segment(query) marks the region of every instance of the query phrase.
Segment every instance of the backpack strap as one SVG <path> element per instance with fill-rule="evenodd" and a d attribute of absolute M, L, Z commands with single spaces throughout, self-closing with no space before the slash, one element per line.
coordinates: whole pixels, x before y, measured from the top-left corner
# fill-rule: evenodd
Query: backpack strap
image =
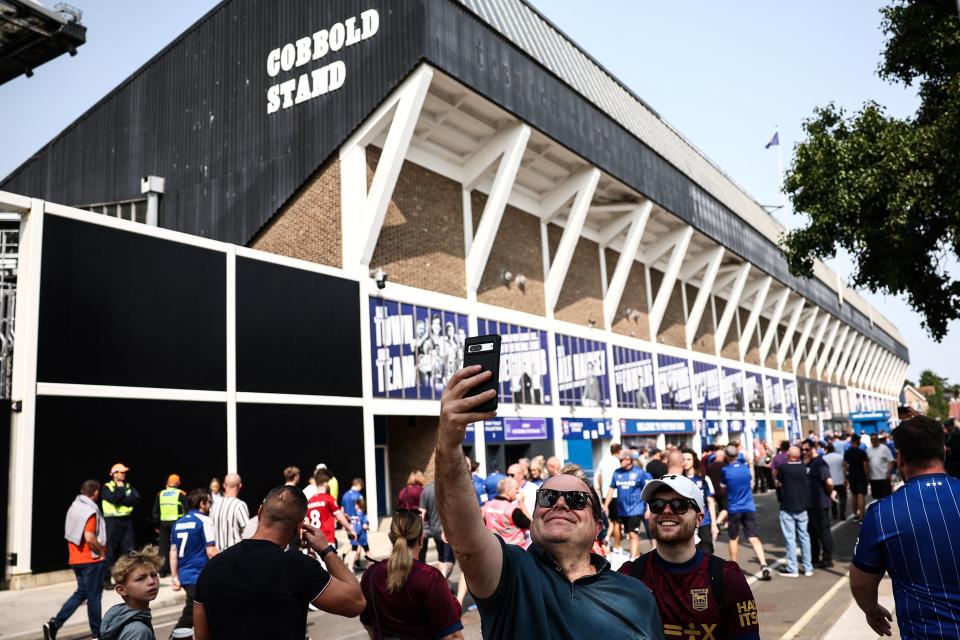
<path fill-rule="evenodd" d="M 646 560 L 648 554 L 642 554 L 632 562 L 631 572 L 630 575 L 637 579 L 642 580 L 645 572 Z"/>
<path fill-rule="evenodd" d="M 719 610 L 724 607 L 724 578 L 723 574 L 724 568 L 724 559 L 715 555 L 710 555 L 708 561 L 708 574 L 715 601 Z"/>

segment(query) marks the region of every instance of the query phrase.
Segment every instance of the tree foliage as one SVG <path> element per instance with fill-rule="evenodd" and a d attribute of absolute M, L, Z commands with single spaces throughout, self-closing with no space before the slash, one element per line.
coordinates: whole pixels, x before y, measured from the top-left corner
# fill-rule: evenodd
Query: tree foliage
<path fill-rule="evenodd" d="M 934 394 L 925 394 L 929 407 L 927 416 L 937 419 L 946 419 L 949 414 L 948 405 L 944 393 L 945 388 L 949 385 L 946 379 L 938 375 L 931 370 L 927 369 L 921 372 L 920 379 L 920 385 L 934 388 Z"/>
<path fill-rule="evenodd" d="M 955 0 L 898 0 L 882 10 L 882 27 L 887 39 L 878 73 L 883 79 L 917 87 L 921 103 L 915 115 L 903 120 L 889 116 L 881 105 L 871 101 L 852 114 L 832 104 L 817 109 L 804 124 L 805 139 L 798 144 L 784 184 L 796 212 L 809 216 L 809 224 L 784 236 L 784 247 L 792 273 L 812 277 L 814 260 L 832 257 L 840 247 L 852 256 L 856 266 L 851 278 L 855 286 L 893 294 L 905 294 L 910 305 L 921 314 L 928 333 L 939 342 L 945 335 L 948 321 L 960 317 L 960 286 L 946 270 L 950 260 L 960 260 L 960 21 Z"/>

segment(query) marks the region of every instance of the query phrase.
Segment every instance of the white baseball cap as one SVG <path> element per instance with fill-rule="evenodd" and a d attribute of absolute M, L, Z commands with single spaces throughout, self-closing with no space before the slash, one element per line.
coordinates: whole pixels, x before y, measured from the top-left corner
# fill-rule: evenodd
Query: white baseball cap
<path fill-rule="evenodd" d="M 641 493 L 641 499 L 648 503 L 654 499 L 654 494 L 662 488 L 667 488 L 671 489 L 682 496 L 693 500 L 701 513 L 705 513 L 705 504 L 703 492 L 700 489 L 691 479 L 681 475 L 664 475 L 662 478 L 653 480 L 646 483 Z"/>

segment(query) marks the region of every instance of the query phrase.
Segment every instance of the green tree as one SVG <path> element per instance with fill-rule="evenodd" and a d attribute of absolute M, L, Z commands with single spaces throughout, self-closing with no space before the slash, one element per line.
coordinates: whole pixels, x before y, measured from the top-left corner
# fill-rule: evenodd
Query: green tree
<path fill-rule="evenodd" d="M 935 389 L 934 394 L 926 394 L 929 407 L 927 415 L 932 418 L 943 420 L 948 417 L 948 406 L 944 394 L 945 387 L 949 386 L 947 380 L 933 372 L 932 370 L 926 369 L 921 372 L 920 379 L 920 386 L 929 386 Z"/>
<path fill-rule="evenodd" d="M 960 285 L 946 271 L 950 260 L 960 258 L 960 26 L 955 0 L 896 0 L 882 11 L 882 29 L 887 38 L 878 72 L 882 79 L 917 87 L 921 105 L 912 117 L 901 119 L 888 116 L 881 105 L 869 101 L 858 112 L 848 113 L 833 104 L 820 108 L 804 123 L 805 139 L 798 144 L 784 184 L 796 212 L 809 216 L 809 224 L 784 236 L 783 243 L 792 273 L 812 277 L 814 260 L 829 258 L 841 247 L 851 255 L 856 266 L 851 278 L 854 286 L 894 294 L 905 294 L 910 305 L 921 314 L 926 331 L 939 342 L 945 336 L 948 322 L 960 316 Z"/>

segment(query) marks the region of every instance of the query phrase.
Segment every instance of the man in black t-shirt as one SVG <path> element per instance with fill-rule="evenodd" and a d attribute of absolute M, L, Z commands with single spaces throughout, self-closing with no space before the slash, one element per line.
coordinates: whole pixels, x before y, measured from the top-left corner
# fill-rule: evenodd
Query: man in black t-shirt
<path fill-rule="evenodd" d="M 306 617 L 309 603 L 326 612 L 351 617 L 357 617 L 365 609 L 365 601 L 357 581 L 319 530 L 303 523 L 308 501 L 300 489 L 285 485 L 270 492 L 258 511 L 259 525 L 253 537 L 233 546 L 211 559 L 199 577 L 194 602 L 194 637 L 198 640 L 237 640 L 270 638 L 280 640 L 302 640 L 306 634 Z M 301 540 L 326 564 L 326 570 L 315 559 L 300 552 Z M 289 543 L 294 548 L 285 551 Z"/>
<path fill-rule="evenodd" d="M 865 496 L 867 492 L 868 464 L 868 458 L 866 452 L 860 448 L 861 439 L 859 434 L 854 434 L 851 438 L 850 446 L 844 454 L 844 469 L 848 487 L 848 493 L 851 497 L 851 511 L 856 514 L 858 523 L 863 521 L 865 510 Z"/>
<path fill-rule="evenodd" d="M 780 506 L 779 520 L 786 544 L 787 560 L 785 570 L 777 571 L 780 576 L 792 578 L 800 575 L 797 559 L 797 541 L 799 543 L 803 564 L 803 576 L 813 576 L 813 569 L 811 555 L 811 542 L 808 529 L 809 517 L 807 512 L 810 493 L 808 467 L 801 461 L 801 449 L 794 445 L 788 448 L 786 463 L 779 465 L 776 481 Z"/>

